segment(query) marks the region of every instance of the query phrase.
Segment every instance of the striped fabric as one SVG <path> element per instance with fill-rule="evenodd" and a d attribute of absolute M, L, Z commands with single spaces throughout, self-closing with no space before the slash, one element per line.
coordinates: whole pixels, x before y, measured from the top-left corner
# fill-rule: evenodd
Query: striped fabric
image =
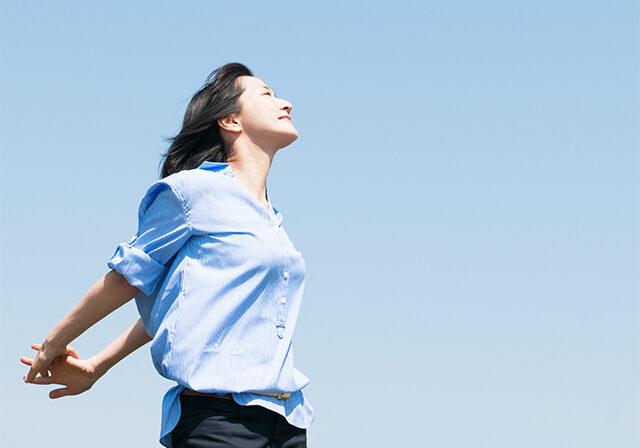
<path fill-rule="evenodd" d="M 266 210 L 235 176 L 229 163 L 205 162 L 199 168 L 180 171 L 155 182 L 148 189 L 140 204 L 137 234 L 129 242 L 118 245 L 107 265 L 122 274 L 130 284 L 141 290 L 134 300 L 147 331 L 153 338 L 150 349 L 155 368 L 162 376 L 177 382 L 163 398 L 160 443 L 167 447 L 171 446 L 171 432 L 180 418 L 180 392 L 185 387 L 202 392 L 231 393 L 240 405 L 259 405 L 281 414 L 294 426 L 307 429 L 313 420 L 313 410 L 301 391 L 310 380 L 293 366 L 292 338 L 303 294 L 305 275 L 305 264 L 301 253 L 296 250 L 282 227 L 282 214 L 271 204 Z M 292 392 L 291 396 L 284 400 L 251 393 L 260 391 Z"/>

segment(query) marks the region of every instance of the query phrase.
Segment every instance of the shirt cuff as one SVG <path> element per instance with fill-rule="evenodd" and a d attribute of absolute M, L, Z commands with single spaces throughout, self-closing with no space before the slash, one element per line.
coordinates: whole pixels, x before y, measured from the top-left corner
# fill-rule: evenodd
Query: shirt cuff
<path fill-rule="evenodd" d="M 128 283 L 141 290 L 144 294 L 149 295 L 153 292 L 158 282 L 165 272 L 167 268 L 153 259 L 146 253 L 140 249 L 130 245 L 129 243 L 123 243 L 118 245 L 114 254 L 107 262 L 108 267 L 115 270 L 124 276 Z"/>

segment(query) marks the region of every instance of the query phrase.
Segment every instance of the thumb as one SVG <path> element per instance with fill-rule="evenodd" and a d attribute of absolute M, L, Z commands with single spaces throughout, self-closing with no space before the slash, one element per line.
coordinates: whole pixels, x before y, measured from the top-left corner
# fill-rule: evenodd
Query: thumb
<path fill-rule="evenodd" d="M 76 358 L 71 356 L 67 356 L 65 362 L 71 366 L 76 368 L 81 369 L 85 366 L 84 365 L 82 361 Z"/>
<path fill-rule="evenodd" d="M 69 395 L 71 395 L 71 393 L 67 387 L 63 388 L 61 388 L 53 390 L 49 393 L 49 398 L 54 399 Z"/>
<path fill-rule="evenodd" d="M 69 346 L 66 347 L 66 353 L 64 354 L 71 356 L 75 358 L 79 358 L 79 356 L 77 352 L 73 347 Z"/>

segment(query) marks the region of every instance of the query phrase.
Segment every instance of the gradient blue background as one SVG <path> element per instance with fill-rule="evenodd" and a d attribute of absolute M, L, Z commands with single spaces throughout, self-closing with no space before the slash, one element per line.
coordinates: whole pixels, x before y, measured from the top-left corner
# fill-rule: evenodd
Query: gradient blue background
<path fill-rule="evenodd" d="M 179 128 L 187 102 L 214 68 L 231 61 L 244 62 L 281 97 L 291 100 L 299 139 L 276 155 L 267 183 L 273 204 L 283 213 L 285 229 L 305 257 L 308 270 L 305 297 L 294 340 L 296 366 L 312 380 L 305 391 L 318 416 L 309 431 L 309 447 L 505 447 L 636 447 L 640 443 L 639 324 L 639 100 L 638 3 L 633 1 L 504 1 L 231 2 L 3 2 L 1 14 L 2 361 L 1 444 L 8 447 L 157 446 L 162 394 L 173 384 L 156 374 L 146 346 L 119 363 L 85 395 L 49 400 L 50 386 L 25 385 L 19 356 L 36 353 L 28 346 L 41 340 L 107 270 L 106 263 L 118 244 L 136 232 L 138 201 L 158 175 L 160 155 Z M 84 358 L 100 350 L 138 317 L 132 301 L 72 343 Z"/>

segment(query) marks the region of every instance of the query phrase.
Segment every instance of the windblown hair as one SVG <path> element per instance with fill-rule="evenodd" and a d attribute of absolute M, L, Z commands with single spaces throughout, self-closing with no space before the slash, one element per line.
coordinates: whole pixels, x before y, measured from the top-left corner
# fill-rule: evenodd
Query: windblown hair
<path fill-rule="evenodd" d="M 181 130 L 175 137 L 168 139 L 172 144 L 163 156 L 164 160 L 161 177 L 163 178 L 181 170 L 196 168 L 205 161 L 226 162 L 227 153 L 217 120 L 223 117 L 241 112 L 238 99 L 243 92 L 243 88 L 237 80 L 241 76 L 253 76 L 252 72 L 245 65 L 238 63 L 229 63 L 214 70 L 207 78 L 204 85 L 193 97 L 187 107 Z"/>

